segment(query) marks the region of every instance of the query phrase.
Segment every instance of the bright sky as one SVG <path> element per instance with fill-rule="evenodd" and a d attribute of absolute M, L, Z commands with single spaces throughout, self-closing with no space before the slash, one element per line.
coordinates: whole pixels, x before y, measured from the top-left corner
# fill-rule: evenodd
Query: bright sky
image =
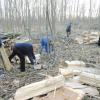
<path fill-rule="evenodd" d="M 92 8 L 91 8 L 93 11 L 94 13 L 94 10 L 98 9 L 98 8 L 100 5 L 100 0 L 91 0 Z M 90 0 L 78 0 L 80 1 L 80 5 L 83 4 L 85 5 L 85 9 L 88 10 L 89 10 L 90 6 Z"/>
<path fill-rule="evenodd" d="M 77 11 L 77 2 L 79 1 L 79 5 L 78 7 L 79 11 L 81 7 L 82 8 L 83 3 L 84 5 L 85 11 L 85 15 L 88 16 L 90 7 L 90 0 L 67 0 L 65 0 L 70 2 L 70 6 L 72 7 L 72 3 L 74 7 L 74 5 L 76 2 L 76 6 L 75 9 L 73 8 L 75 7 L 71 8 L 74 10 L 73 11 L 72 11 L 74 15 L 75 11 L 76 8 Z M 100 5 L 100 0 L 91 0 L 91 4 L 92 16 L 96 16 L 98 14 L 97 10 Z M 60 5 L 62 0 L 58 0 L 60 1 Z"/>
<path fill-rule="evenodd" d="M 79 0 L 79 6 L 78 8 L 81 13 L 80 8 L 82 8 L 83 3 L 84 5 L 85 11 L 85 15 L 88 16 L 89 12 L 90 4 L 90 0 Z M 91 0 L 92 4 L 92 16 L 96 16 L 94 15 L 98 14 L 97 10 L 100 5 L 100 0 Z M 78 0 L 65 0 L 71 3 L 69 3 L 70 9 L 72 7 L 72 13 L 74 14 L 76 9 L 77 12 L 77 2 Z M 60 10 L 61 1 L 63 0 L 55 0 L 58 2 L 59 8 Z M 2 4 L 3 7 L 3 1 L 5 0 L 0 0 Z M 76 2 L 76 6 L 74 10 L 74 6 L 75 2 Z M 37 2 L 41 0 L 39 0 L 36 0 Z M 31 0 L 29 1 L 33 1 L 35 0 Z M 46 1 L 44 0 L 42 0 L 42 1 Z M 33 7 L 33 4 L 32 5 Z M 72 4 L 73 4 L 73 5 L 72 5 Z"/>

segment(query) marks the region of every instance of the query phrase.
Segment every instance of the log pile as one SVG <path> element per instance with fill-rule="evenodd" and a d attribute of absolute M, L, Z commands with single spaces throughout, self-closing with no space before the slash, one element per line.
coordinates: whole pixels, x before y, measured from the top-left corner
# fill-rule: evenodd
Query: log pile
<path fill-rule="evenodd" d="M 90 32 L 86 32 L 84 33 L 82 34 L 84 35 L 77 37 L 76 37 L 75 41 L 80 44 L 84 44 L 82 43 L 86 44 L 97 43 L 99 39 L 99 33 L 98 32 L 94 32 L 88 33 Z"/>
<path fill-rule="evenodd" d="M 82 100 L 85 96 L 89 95 L 90 96 L 96 97 L 95 96 L 99 97 L 99 93 L 97 89 L 93 87 L 92 86 L 99 87 L 100 87 L 100 76 L 98 75 L 93 74 L 89 73 L 79 70 L 68 70 L 67 66 L 65 70 L 65 68 L 59 68 L 59 71 L 61 75 L 59 75 L 55 77 L 47 77 L 49 78 L 42 81 L 30 84 L 26 86 L 19 88 L 16 92 L 14 98 L 14 100 L 24 100 L 28 99 L 33 98 L 33 100 L 74 100 L 72 99 L 77 100 Z M 78 83 L 68 83 L 67 79 L 66 82 L 65 80 L 66 76 L 68 80 L 68 78 L 76 76 L 77 74 L 79 78 L 80 77 L 79 81 L 76 82 Z M 70 67 L 77 66 L 79 67 L 84 66 L 85 66 L 85 62 L 79 63 L 79 60 L 77 64 L 76 62 L 75 64 L 75 61 L 71 61 L 74 62 L 74 63 L 71 63 L 67 61 L 67 65 Z M 90 86 L 84 85 L 81 84 L 84 83 L 90 85 Z M 85 67 L 82 67 L 83 68 Z"/>
<path fill-rule="evenodd" d="M 95 43 L 99 40 L 99 33 L 97 32 L 91 32 L 90 34 L 88 33 L 84 34 L 83 39 L 84 43 L 88 44 Z"/>

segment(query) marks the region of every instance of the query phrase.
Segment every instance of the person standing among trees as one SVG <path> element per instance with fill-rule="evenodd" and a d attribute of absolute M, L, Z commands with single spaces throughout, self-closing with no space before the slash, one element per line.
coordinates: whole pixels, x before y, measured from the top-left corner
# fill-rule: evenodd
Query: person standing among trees
<path fill-rule="evenodd" d="M 53 44 L 53 43 L 50 37 L 46 36 L 42 36 L 44 37 L 41 37 L 40 42 L 40 53 L 44 52 L 49 53 L 51 53 L 52 52 L 54 47 Z"/>
<path fill-rule="evenodd" d="M 67 36 L 68 38 L 71 33 L 71 21 L 67 26 L 66 30 Z"/>

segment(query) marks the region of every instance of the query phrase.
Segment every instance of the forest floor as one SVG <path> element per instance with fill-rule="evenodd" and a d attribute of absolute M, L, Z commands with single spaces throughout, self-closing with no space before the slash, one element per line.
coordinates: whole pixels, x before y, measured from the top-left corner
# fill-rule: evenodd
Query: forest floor
<path fill-rule="evenodd" d="M 60 34 L 56 36 L 55 43 L 55 60 L 52 60 L 51 58 L 51 62 L 48 63 L 50 67 L 39 70 L 34 70 L 33 67 L 27 64 L 26 66 L 26 70 L 25 74 L 21 74 L 21 72 L 19 70 L 19 65 L 14 65 L 13 70 L 10 72 L 6 72 L 5 70 L 1 69 L 0 72 L 0 97 L 4 99 L 5 100 L 9 100 L 9 98 L 13 97 L 17 89 L 25 85 L 39 81 L 45 79 L 45 76 L 44 76 L 40 74 L 45 74 L 53 76 L 57 75 L 59 72 L 59 67 L 60 60 L 79 60 L 83 61 L 88 65 L 85 67 L 92 69 L 90 68 L 94 69 L 90 71 L 94 71 L 92 73 L 100 74 L 100 47 L 96 44 L 88 44 L 90 45 L 83 44 L 79 44 L 74 41 L 75 37 L 79 34 L 73 35 L 73 33 L 70 37 L 69 41 L 68 43 L 68 39 L 65 38 L 65 36 Z M 87 64 L 89 63 L 93 64 L 96 66 L 89 65 Z M 53 64 L 55 61 L 55 65 L 52 66 L 52 62 Z M 46 62 L 45 59 L 44 62 Z"/>

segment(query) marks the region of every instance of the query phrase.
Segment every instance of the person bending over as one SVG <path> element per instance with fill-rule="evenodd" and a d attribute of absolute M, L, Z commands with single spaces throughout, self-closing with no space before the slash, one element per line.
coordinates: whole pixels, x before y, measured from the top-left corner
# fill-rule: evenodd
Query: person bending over
<path fill-rule="evenodd" d="M 33 45 L 30 43 L 15 43 L 14 46 L 10 47 L 12 48 L 12 52 L 10 56 L 9 57 L 10 63 L 12 59 L 16 54 L 19 58 L 20 60 L 20 71 L 23 72 L 25 71 L 25 56 L 29 56 L 28 57 L 32 65 L 34 65 L 35 57 L 33 49 Z"/>

